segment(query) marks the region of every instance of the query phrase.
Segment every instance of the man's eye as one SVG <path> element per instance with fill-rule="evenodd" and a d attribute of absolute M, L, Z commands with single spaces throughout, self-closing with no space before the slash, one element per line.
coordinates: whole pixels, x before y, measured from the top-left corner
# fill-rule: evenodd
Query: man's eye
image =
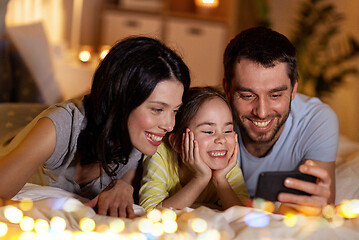
<path fill-rule="evenodd" d="M 273 94 L 272 93 L 271 98 L 275 99 L 280 97 L 281 96 L 283 95 L 281 94 Z"/>
<path fill-rule="evenodd" d="M 248 100 L 254 98 L 254 95 L 252 94 L 240 94 L 240 97 L 243 99 Z"/>
<path fill-rule="evenodd" d="M 233 130 L 232 130 L 225 131 L 226 134 L 231 133 L 233 133 Z"/>

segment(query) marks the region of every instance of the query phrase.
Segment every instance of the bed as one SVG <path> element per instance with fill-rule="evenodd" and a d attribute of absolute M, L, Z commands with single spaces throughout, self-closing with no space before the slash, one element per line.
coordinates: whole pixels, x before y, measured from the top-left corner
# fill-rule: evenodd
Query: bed
<path fill-rule="evenodd" d="M 20 192 L 10 201 L 2 201 L 0 208 L 0 238 L 5 239 L 340 239 L 359 239 L 359 199 L 359 167 L 359 144 L 341 135 L 336 166 L 336 208 L 327 207 L 321 216 L 309 216 L 292 214 L 285 216 L 271 213 L 270 209 L 272 205 L 261 201 L 256 202 L 256 208 L 241 207 L 237 206 L 224 211 L 213 210 L 204 206 L 194 209 L 188 208 L 178 211 L 163 209 L 147 215 L 140 206 L 134 206 L 137 217 L 133 219 L 123 219 L 97 215 L 94 210 L 84 205 L 85 199 L 60 189 L 33 184 L 26 184 Z M 20 70 L 16 76 L 21 78 L 26 89 L 34 94 L 29 97 L 22 94 L 26 92 L 18 92 L 18 98 L 23 102 L 0 102 L 0 154 L 2 144 L 6 142 L 35 116 L 49 105 L 59 100 L 80 96 L 88 91 L 90 87 L 91 77 L 95 67 L 91 65 L 84 65 L 75 60 L 70 50 L 57 42 L 49 41 L 44 33 L 43 24 L 38 22 L 10 28 L 12 39 L 16 44 L 17 52 L 27 67 L 32 76 L 23 78 L 24 71 Z M 29 47 L 37 44 L 41 50 L 43 59 L 38 59 L 27 64 L 25 60 L 32 57 Z M 4 86 L 10 87 L 9 83 L 0 82 L 1 90 L 6 93 Z M 28 45 L 23 45 L 24 39 L 28 41 Z M 11 0 L 14 4 L 22 0 Z M 34 34 L 29 38 L 29 32 Z M 0 47 L 5 43 L 0 41 Z M 1 81 L 7 80 L 2 77 Z"/>
<path fill-rule="evenodd" d="M 186 208 L 180 211 L 163 210 L 157 214 L 170 217 L 171 221 L 157 220 L 152 215 L 148 216 L 140 206 L 134 205 L 135 212 L 139 216 L 134 219 L 123 219 L 97 215 L 94 210 L 83 205 L 87 200 L 61 189 L 33 184 L 26 184 L 22 190 L 9 202 L 4 201 L 0 210 L 0 236 L 9 237 L 36 239 L 84 239 L 90 237 L 96 239 L 108 238 L 119 239 L 241 239 L 245 238 L 254 239 L 352 239 L 359 238 L 359 199 L 359 169 L 359 144 L 341 135 L 336 166 L 336 182 L 337 186 L 336 203 L 337 208 L 327 208 L 321 216 L 290 215 L 286 216 L 270 213 L 271 204 L 257 201 L 254 208 L 241 207 L 237 206 L 224 211 L 218 211 L 202 206 L 195 209 Z M 0 103 L 0 143 L 6 142 L 42 110 L 46 108 L 47 104 L 31 103 Z M 22 215 L 18 220 L 13 220 L 10 216 L 16 216 L 20 211 Z M 15 212 L 9 216 L 5 214 L 9 209 Z M 44 229 L 35 226 L 42 222 Z M 22 206 L 31 204 L 32 208 L 25 208 Z M 28 225 L 22 223 L 28 221 Z"/>

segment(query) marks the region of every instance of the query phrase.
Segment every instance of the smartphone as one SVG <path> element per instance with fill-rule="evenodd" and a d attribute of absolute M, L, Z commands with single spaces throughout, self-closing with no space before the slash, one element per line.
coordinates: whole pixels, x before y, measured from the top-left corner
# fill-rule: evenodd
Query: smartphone
<path fill-rule="evenodd" d="M 259 175 L 256 189 L 255 198 L 262 198 L 271 201 L 278 201 L 277 197 L 279 193 L 283 192 L 295 194 L 300 195 L 311 195 L 307 193 L 299 190 L 288 188 L 284 186 L 284 180 L 289 177 L 298 179 L 314 183 L 316 182 L 317 178 L 313 176 L 296 171 L 275 171 L 271 172 L 263 172 Z"/>

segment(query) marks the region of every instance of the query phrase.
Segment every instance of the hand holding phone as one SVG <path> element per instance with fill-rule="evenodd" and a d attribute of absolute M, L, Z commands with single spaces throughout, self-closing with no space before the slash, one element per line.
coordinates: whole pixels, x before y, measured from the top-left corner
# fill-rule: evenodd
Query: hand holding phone
<path fill-rule="evenodd" d="M 272 172 L 262 172 L 259 176 L 256 189 L 255 198 L 262 198 L 271 201 L 278 201 L 277 197 L 279 193 L 283 192 L 295 194 L 300 195 L 311 195 L 307 193 L 299 190 L 288 188 L 284 186 L 284 180 L 289 177 L 298 179 L 314 183 L 316 182 L 317 178 L 313 176 L 296 171 L 276 171 Z"/>

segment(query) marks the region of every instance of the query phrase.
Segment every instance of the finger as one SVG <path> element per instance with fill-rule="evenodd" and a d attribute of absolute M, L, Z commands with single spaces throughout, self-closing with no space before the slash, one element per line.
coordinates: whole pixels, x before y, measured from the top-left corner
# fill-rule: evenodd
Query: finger
<path fill-rule="evenodd" d="M 97 205 L 98 197 L 97 195 L 96 197 L 91 200 L 83 205 L 93 208 Z"/>
<path fill-rule="evenodd" d="M 193 163 L 195 162 L 194 149 L 194 136 L 193 132 L 190 131 L 189 134 L 189 159 L 190 163 L 194 164 Z"/>
<path fill-rule="evenodd" d="M 320 180 L 323 184 L 330 185 L 331 183 L 331 179 L 327 170 L 316 165 L 313 161 L 309 160 L 306 161 L 306 162 L 299 167 L 299 171 L 306 174 L 314 176 L 320 179 Z"/>
<path fill-rule="evenodd" d="M 183 159 L 186 163 L 187 162 L 189 157 L 189 134 L 188 136 L 189 129 L 186 129 L 186 132 L 184 134 L 184 139 L 183 143 L 184 147 L 182 148 L 183 152 L 183 156 L 184 154 Z"/>
<path fill-rule="evenodd" d="M 127 207 L 127 217 L 132 219 L 133 218 L 137 217 L 136 216 L 133 208 L 133 204 L 128 206 Z"/>
<path fill-rule="evenodd" d="M 126 214 L 127 210 L 126 209 L 127 207 L 123 205 L 119 207 L 118 210 L 118 216 L 121 218 L 126 218 L 127 216 L 127 212 Z"/>
<path fill-rule="evenodd" d="M 102 201 L 98 203 L 98 214 L 100 215 L 104 215 L 106 216 L 109 209 L 109 206 L 107 202 L 103 201 Z"/>
<path fill-rule="evenodd" d="M 325 198 L 316 196 L 301 195 L 286 193 L 280 193 L 278 196 L 278 201 L 282 202 L 283 203 L 290 203 L 302 206 L 315 207 L 313 208 L 321 207 L 325 206 L 327 204 L 327 200 Z"/>
<path fill-rule="evenodd" d="M 118 217 L 118 207 L 112 206 L 109 208 L 109 215 L 112 217 Z"/>

